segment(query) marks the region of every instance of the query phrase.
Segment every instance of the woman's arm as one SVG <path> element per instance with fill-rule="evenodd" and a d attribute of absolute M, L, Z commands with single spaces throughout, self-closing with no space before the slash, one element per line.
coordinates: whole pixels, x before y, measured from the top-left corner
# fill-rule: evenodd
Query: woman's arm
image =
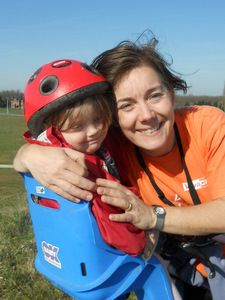
<path fill-rule="evenodd" d="M 184 235 L 205 235 L 215 233 L 225 233 L 225 196 L 217 199 L 210 202 L 194 206 L 185 207 L 181 208 L 173 207 L 166 207 L 165 209 L 167 214 L 165 218 L 164 231 L 170 233 L 174 233 Z"/>
<path fill-rule="evenodd" d="M 225 197 L 214 200 L 213 201 L 195 206 L 177 208 L 179 207 L 165 207 L 166 213 L 163 231 L 169 233 L 183 235 L 204 235 L 214 233 L 225 233 Z M 127 190 L 121 185 L 116 182 L 108 181 L 101 179 L 97 179 L 98 188 L 97 192 L 102 195 L 102 201 L 112 205 L 117 206 L 125 210 L 129 207 L 129 203 L 131 203 L 133 208 L 124 214 L 112 215 L 111 214 L 110 219 L 117 222 L 128 222 L 141 229 L 146 230 L 151 230 L 156 225 L 156 217 L 151 206 L 149 206 L 143 202 L 130 191 Z"/>
<path fill-rule="evenodd" d="M 79 202 L 81 198 L 90 201 L 92 198 L 92 193 L 88 191 L 96 191 L 96 184 L 86 178 L 88 175 L 88 171 L 85 164 L 85 155 L 72 149 L 49 147 L 45 147 L 33 144 L 24 144 L 18 151 L 14 159 L 14 167 L 17 172 L 30 172 L 36 180 L 49 189 L 67 199 L 72 201 Z"/>

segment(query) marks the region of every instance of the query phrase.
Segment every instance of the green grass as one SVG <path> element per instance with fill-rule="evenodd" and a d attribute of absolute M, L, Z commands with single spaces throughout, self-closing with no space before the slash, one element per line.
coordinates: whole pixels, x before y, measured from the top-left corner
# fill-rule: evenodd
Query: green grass
<path fill-rule="evenodd" d="M 22 136 L 22 135 L 27 129 L 25 122 L 23 117 L 10 116 L 4 116 L 0 115 L 0 164 L 12 164 L 15 155 L 20 146 L 22 146 L 25 142 Z"/>
<path fill-rule="evenodd" d="M 10 109 L 9 107 L 8 112 L 8 114 L 11 115 L 11 114 L 18 115 L 23 115 L 22 112 L 22 110 L 20 109 Z M 0 108 L 0 113 L 7 114 L 7 108 Z"/>
<path fill-rule="evenodd" d="M 36 271 L 34 267 L 34 260 L 36 253 L 36 246 L 31 222 L 26 194 L 22 178 L 12 169 L 0 169 L 0 261 L 0 299 L 6 300 L 17 299 L 26 300 L 37 299 L 73 299 L 54 286 L 43 276 Z M 22 137 L 23 132 L 27 129 L 23 118 L 17 117 L 11 117 L 0 116 L 0 154 L 0 164 L 11 164 L 14 156 L 19 147 L 25 143 Z M 134 293 L 128 299 L 133 300 L 137 299 Z"/>
<path fill-rule="evenodd" d="M 34 260 L 36 252 L 36 248 L 25 189 L 22 178 L 19 174 L 12 169 L 0 169 L 0 260 L 0 299 L 8 300 L 15 299 L 72 299 L 51 284 L 51 283 L 35 270 L 34 265 Z M 23 118 L 17 117 L 11 117 L 0 116 L 0 164 L 12 164 L 14 156 L 19 147 L 25 143 L 22 137 L 23 132 L 27 129 Z"/>

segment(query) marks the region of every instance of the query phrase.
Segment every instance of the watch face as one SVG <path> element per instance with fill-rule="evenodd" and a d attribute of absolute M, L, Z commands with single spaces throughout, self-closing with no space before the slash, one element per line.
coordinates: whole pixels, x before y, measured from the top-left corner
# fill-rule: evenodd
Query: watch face
<path fill-rule="evenodd" d="M 156 206 L 155 209 L 156 214 L 163 215 L 165 212 L 163 208 L 164 207 Z"/>

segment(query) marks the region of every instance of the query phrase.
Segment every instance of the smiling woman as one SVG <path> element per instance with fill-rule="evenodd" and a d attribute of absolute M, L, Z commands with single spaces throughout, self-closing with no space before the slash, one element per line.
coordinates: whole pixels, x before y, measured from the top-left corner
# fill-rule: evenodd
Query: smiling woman
<path fill-rule="evenodd" d="M 179 265 L 176 275 L 179 280 L 193 284 L 200 285 L 204 283 L 208 274 L 208 278 L 212 279 L 211 274 L 215 274 L 211 264 L 216 256 L 221 262 L 217 268 L 224 271 L 224 259 L 221 249 L 221 245 L 216 245 L 211 241 L 211 248 L 200 246 L 199 257 L 203 257 L 202 253 L 207 252 L 206 261 L 203 261 L 207 274 L 185 263 L 185 259 L 189 264 L 190 254 L 194 249 L 189 247 L 188 253 L 180 249 L 178 235 L 184 235 L 186 241 L 191 239 L 190 236 L 201 236 L 203 241 L 208 240 L 207 234 L 225 232 L 225 222 L 222 217 L 225 212 L 225 186 L 218 178 L 218 171 L 222 175 L 225 170 L 225 116 L 223 112 L 217 109 L 208 107 L 189 107 L 174 111 L 174 90 L 181 90 L 186 92 L 187 86 L 185 82 L 173 74 L 164 60 L 155 50 L 156 41 L 154 39 L 145 45 L 139 45 L 128 42 L 123 42 L 116 47 L 103 53 L 96 58 L 93 64 L 109 82 L 113 90 L 111 95 L 116 99 L 118 111 L 118 119 L 121 130 L 128 140 L 125 144 L 128 166 L 128 177 L 133 186 L 137 187 L 145 203 L 150 206 L 146 207 L 135 198 L 128 198 L 123 188 L 102 180 L 97 181 L 99 187 L 98 192 L 102 193 L 102 201 L 120 207 L 125 207 L 127 202 L 132 204 L 132 211 L 127 214 L 110 216 L 111 220 L 119 222 L 130 222 L 139 228 L 146 229 L 157 229 L 163 232 L 173 234 L 172 243 L 174 247 L 174 252 L 168 252 L 167 244 L 161 245 L 161 249 L 166 249 L 159 254 L 171 257 L 169 267 L 173 269 Z M 215 299 L 220 299 L 225 291 L 222 287 L 216 288 L 217 284 L 225 279 L 218 272 L 215 279 L 208 281 L 209 286 Z M 185 276 L 188 267 L 200 277 Z M 172 240 L 170 236 L 161 234 L 162 240 Z M 200 180 L 207 183 L 207 185 L 196 185 Z M 183 264 L 179 261 L 181 256 L 185 258 Z"/>
<path fill-rule="evenodd" d="M 209 234 L 225 232 L 225 186 L 222 180 L 225 172 L 225 113 L 216 108 L 193 106 L 174 110 L 174 92 L 179 91 L 187 92 L 187 84 L 171 70 L 169 65 L 156 50 L 157 41 L 153 38 L 145 44 L 134 43 L 127 41 L 121 43 L 113 49 L 108 50 L 101 54 L 94 60 L 93 65 L 106 79 L 111 87 L 105 92 L 111 102 L 116 101 L 118 110 L 117 116 L 121 131 L 117 128 L 111 128 L 108 135 L 109 140 L 108 148 L 115 161 L 123 184 L 131 184 L 137 188 L 142 198 L 141 200 L 117 182 L 97 178 L 97 193 L 101 195 L 101 200 L 124 210 L 130 209 L 124 213 L 109 215 L 110 219 L 116 222 L 129 222 L 139 229 L 148 230 L 160 230 L 163 244 L 160 244 L 159 253 L 168 258 L 169 270 L 173 268 L 179 288 L 184 282 L 200 286 L 208 286 L 212 293 L 214 299 L 221 299 L 225 293 L 225 277 L 220 275 L 225 273 L 225 261 L 222 250 L 222 244 L 214 243 Z M 67 159 L 62 171 L 56 175 L 60 180 L 60 185 L 51 169 L 57 163 L 46 150 L 24 146 L 18 153 L 15 159 L 15 166 L 21 171 L 29 170 L 40 177 L 47 186 L 57 185 L 58 192 L 72 200 L 74 196 L 86 197 L 90 192 L 78 189 L 77 186 L 91 190 L 80 174 L 79 164 L 75 164 L 73 160 Z M 201 258 L 203 263 L 205 272 L 196 267 Z M 36 155 L 43 163 L 30 163 Z M 190 246 L 182 248 L 183 243 L 188 241 Z M 62 152 L 58 149 L 57 154 L 59 158 L 63 156 Z M 182 288 L 179 293 L 184 297 Z M 50 173 L 47 179 L 45 173 Z M 185 239 L 180 240 L 181 234 Z M 67 175 L 70 169 L 72 174 Z"/>
<path fill-rule="evenodd" d="M 132 70 L 121 79 L 117 84 L 114 90 L 117 103 L 119 124 L 125 136 L 133 143 L 137 146 L 147 155 L 154 157 L 158 157 L 169 153 L 173 148 L 175 144 L 175 137 L 173 129 L 174 117 L 174 97 L 163 85 L 158 74 L 152 69 L 147 66 L 140 66 Z"/>

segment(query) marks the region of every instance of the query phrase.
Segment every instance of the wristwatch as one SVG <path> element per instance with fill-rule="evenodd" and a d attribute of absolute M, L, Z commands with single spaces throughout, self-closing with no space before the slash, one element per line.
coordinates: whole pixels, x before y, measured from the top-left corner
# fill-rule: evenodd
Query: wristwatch
<path fill-rule="evenodd" d="M 164 222 L 166 213 L 163 207 L 161 206 L 152 205 L 153 209 L 153 212 L 156 214 L 157 218 L 156 224 L 154 228 L 153 229 L 159 230 L 163 230 L 162 229 L 164 225 Z"/>

